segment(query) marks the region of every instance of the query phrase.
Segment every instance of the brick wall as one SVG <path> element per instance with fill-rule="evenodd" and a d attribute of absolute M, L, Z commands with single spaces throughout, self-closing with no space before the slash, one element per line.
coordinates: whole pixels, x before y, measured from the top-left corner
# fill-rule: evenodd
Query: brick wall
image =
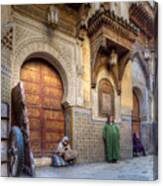
<path fill-rule="evenodd" d="M 73 148 L 78 151 L 79 155 L 78 158 L 78 162 L 82 163 L 82 162 L 86 163 L 87 162 L 93 162 L 104 161 L 104 145 L 102 135 L 102 130 L 104 126 L 104 123 L 102 122 L 93 121 L 91 118 L 91 111 L 87 109 L 76 107 L 74 108 L 73 109 L 73 120 L 74 118 L 73 125 Z"/>
<path fill-rule="evenodd" d="M 104 121 L 92 120 L 92 115 L 91 110 L 83 108 L 75 107 L 73 107 L 73 148 L 78 151 L 79 155 L 78 158 L 78 162 L 80 163 L 93 162 L 103 161 L 105 160 L 104 149 L 104 145 L 102 133 L 105 123 Z M 131 116 L 126 115 L 124 116 L 123 114 L 122 121 L 119 125 L 120 131 L 120 157 L 121 159 L 132 158 L 132 144 L 131 123 Z"/>

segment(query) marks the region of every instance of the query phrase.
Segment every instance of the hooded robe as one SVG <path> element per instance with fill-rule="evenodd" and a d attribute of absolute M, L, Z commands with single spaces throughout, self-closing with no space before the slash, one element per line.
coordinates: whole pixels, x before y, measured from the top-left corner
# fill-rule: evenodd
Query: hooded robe
<path fill-rule="evenodd" d="M 64 160 L 67 161 L 75 160 L 76 159 L 78 154 L 77 151 L 71 149 L 70 145 L 69 144 L 69 143 L 66 145 L 64 145 L 64 142 L 67 141 L 69 142 L 69 139 L 67 136 L 65 136 L 58 145 L 57 149 L 55 151 L 56 154 L 62 157 L 63 157 Z"/>
<path fill-rule="evenodd" d="M 141 142 L 139 136 L 138 138 L 135 132 L 133 135 L 133 154 L 135 155 L 136 154 L 137 156 L 137 153 L 142 152 L 144 156 L 146 155 L 144 147 L 142 143 Z"/>
<path fill-rule="evenodd" d="M 106 159 L 108 162 L 111 161 L 115 160 L 119 160 L 120 154 L 120 145 L 119 141 L 120 137 L 119 129 L 117 125 L 113 123 L 112 125 L 111 125 L 107 123 L 106 123 L 103 130 L 103 136 L 105 143 L 105 151 Z"/>

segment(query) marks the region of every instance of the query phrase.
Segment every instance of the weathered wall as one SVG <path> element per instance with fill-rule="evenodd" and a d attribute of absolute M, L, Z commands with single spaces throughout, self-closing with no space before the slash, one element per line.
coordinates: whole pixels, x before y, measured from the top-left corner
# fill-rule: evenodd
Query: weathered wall
<path fill-rule="evenodd" d="M 90 51 L 90 45 L 89 40 L 86 36 L 82 44 L 82 54 L 83 70 L 83 77 L 82 75 L 83 83 L 83 89 L 84 95 L 83 93 L 84 102 L 84 106 L 88 108 L 90 108 L 91 104 L 90 106 L 91 96 L 91 68 Z"/>
<path fill-rule="evenodd" d="M 132 98 L 132 70 L 131 61 L 129 61 L 125 68 L 125 71 L 122 79 L 121 88 L 121 121 L 120 125 L 121 133 L 120 132 L 121 138 L 120 136 L 121 156 L 123 158 L 131 158 L 132 156 L 132 105 L 133 107 Z M 126 135 L 127 134 L 129 135 Z"/>

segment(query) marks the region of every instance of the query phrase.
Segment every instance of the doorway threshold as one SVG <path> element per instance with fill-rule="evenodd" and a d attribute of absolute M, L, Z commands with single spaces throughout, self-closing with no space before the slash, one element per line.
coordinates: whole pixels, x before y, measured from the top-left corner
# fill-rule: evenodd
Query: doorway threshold
<path fill-rule="evenodd" d="M 52 164 L 52 158 L 50 157 L 42 157 L 40 158 L 34 158 L 36 168 L 37 167 L 51 166 Z"/>

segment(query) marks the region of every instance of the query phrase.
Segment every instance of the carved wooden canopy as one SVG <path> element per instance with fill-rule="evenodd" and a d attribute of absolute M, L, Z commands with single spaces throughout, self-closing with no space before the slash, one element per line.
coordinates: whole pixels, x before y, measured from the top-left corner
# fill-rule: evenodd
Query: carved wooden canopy
<path fill-rule="evenodd" d="M 153 36 L 154 28 L 154 13 L 153 9 L 149 3 L 150 2 L 138 2 L 136 3 L 132 3 L 132 5 L 131 5 L 129 10 L 130 20 L 134 22 L 140 29 L 142 31 L 149 37 L 151 38 Z"/>
<path fill-rule="evenodd" d="M 92 87 L 95 87 L 98 73 L 98 68 L 99 70 L 102 65 L 105 65 L 111 75 L 112 75 L 118 95 L 121 91 L 121 72 L 122 66 L 124 62 L 125 56 L 129 56 L 137 36 L 137 29 L 128 21 L 123 18 L 116 15 L 115 15 L 114 11 L 107 10 L 102 7 L 88 20 L 88 26 L 87 30 L 89 38 L 90 38 L 91 50 L 91 59 L 92 81 Z M 116 51 L 118 55 L 118 64 L 113 67 L 108 68 L 108 64 L 107 64 L 109 59 L 110 53 L 113 48 L 117 50 Z M 106 60 L 101 60 L 104 59 Z"/>
<path fill-rule="evenodd" d="M 88 34 L 90 38 L 97 37 L 97 34 L 100 32 L 104 34 L 106 38 L 107 38 L 129 49 L 131 48 L 131 46 L 135 40 L 137 35 L 137 30 L 130 22 L 126 20 L 122 17 L 115 15 L 114 11 L 109 10 L 111 9 L 104 10 L 102 7 L 89 19 L 88 24 Z"/>

